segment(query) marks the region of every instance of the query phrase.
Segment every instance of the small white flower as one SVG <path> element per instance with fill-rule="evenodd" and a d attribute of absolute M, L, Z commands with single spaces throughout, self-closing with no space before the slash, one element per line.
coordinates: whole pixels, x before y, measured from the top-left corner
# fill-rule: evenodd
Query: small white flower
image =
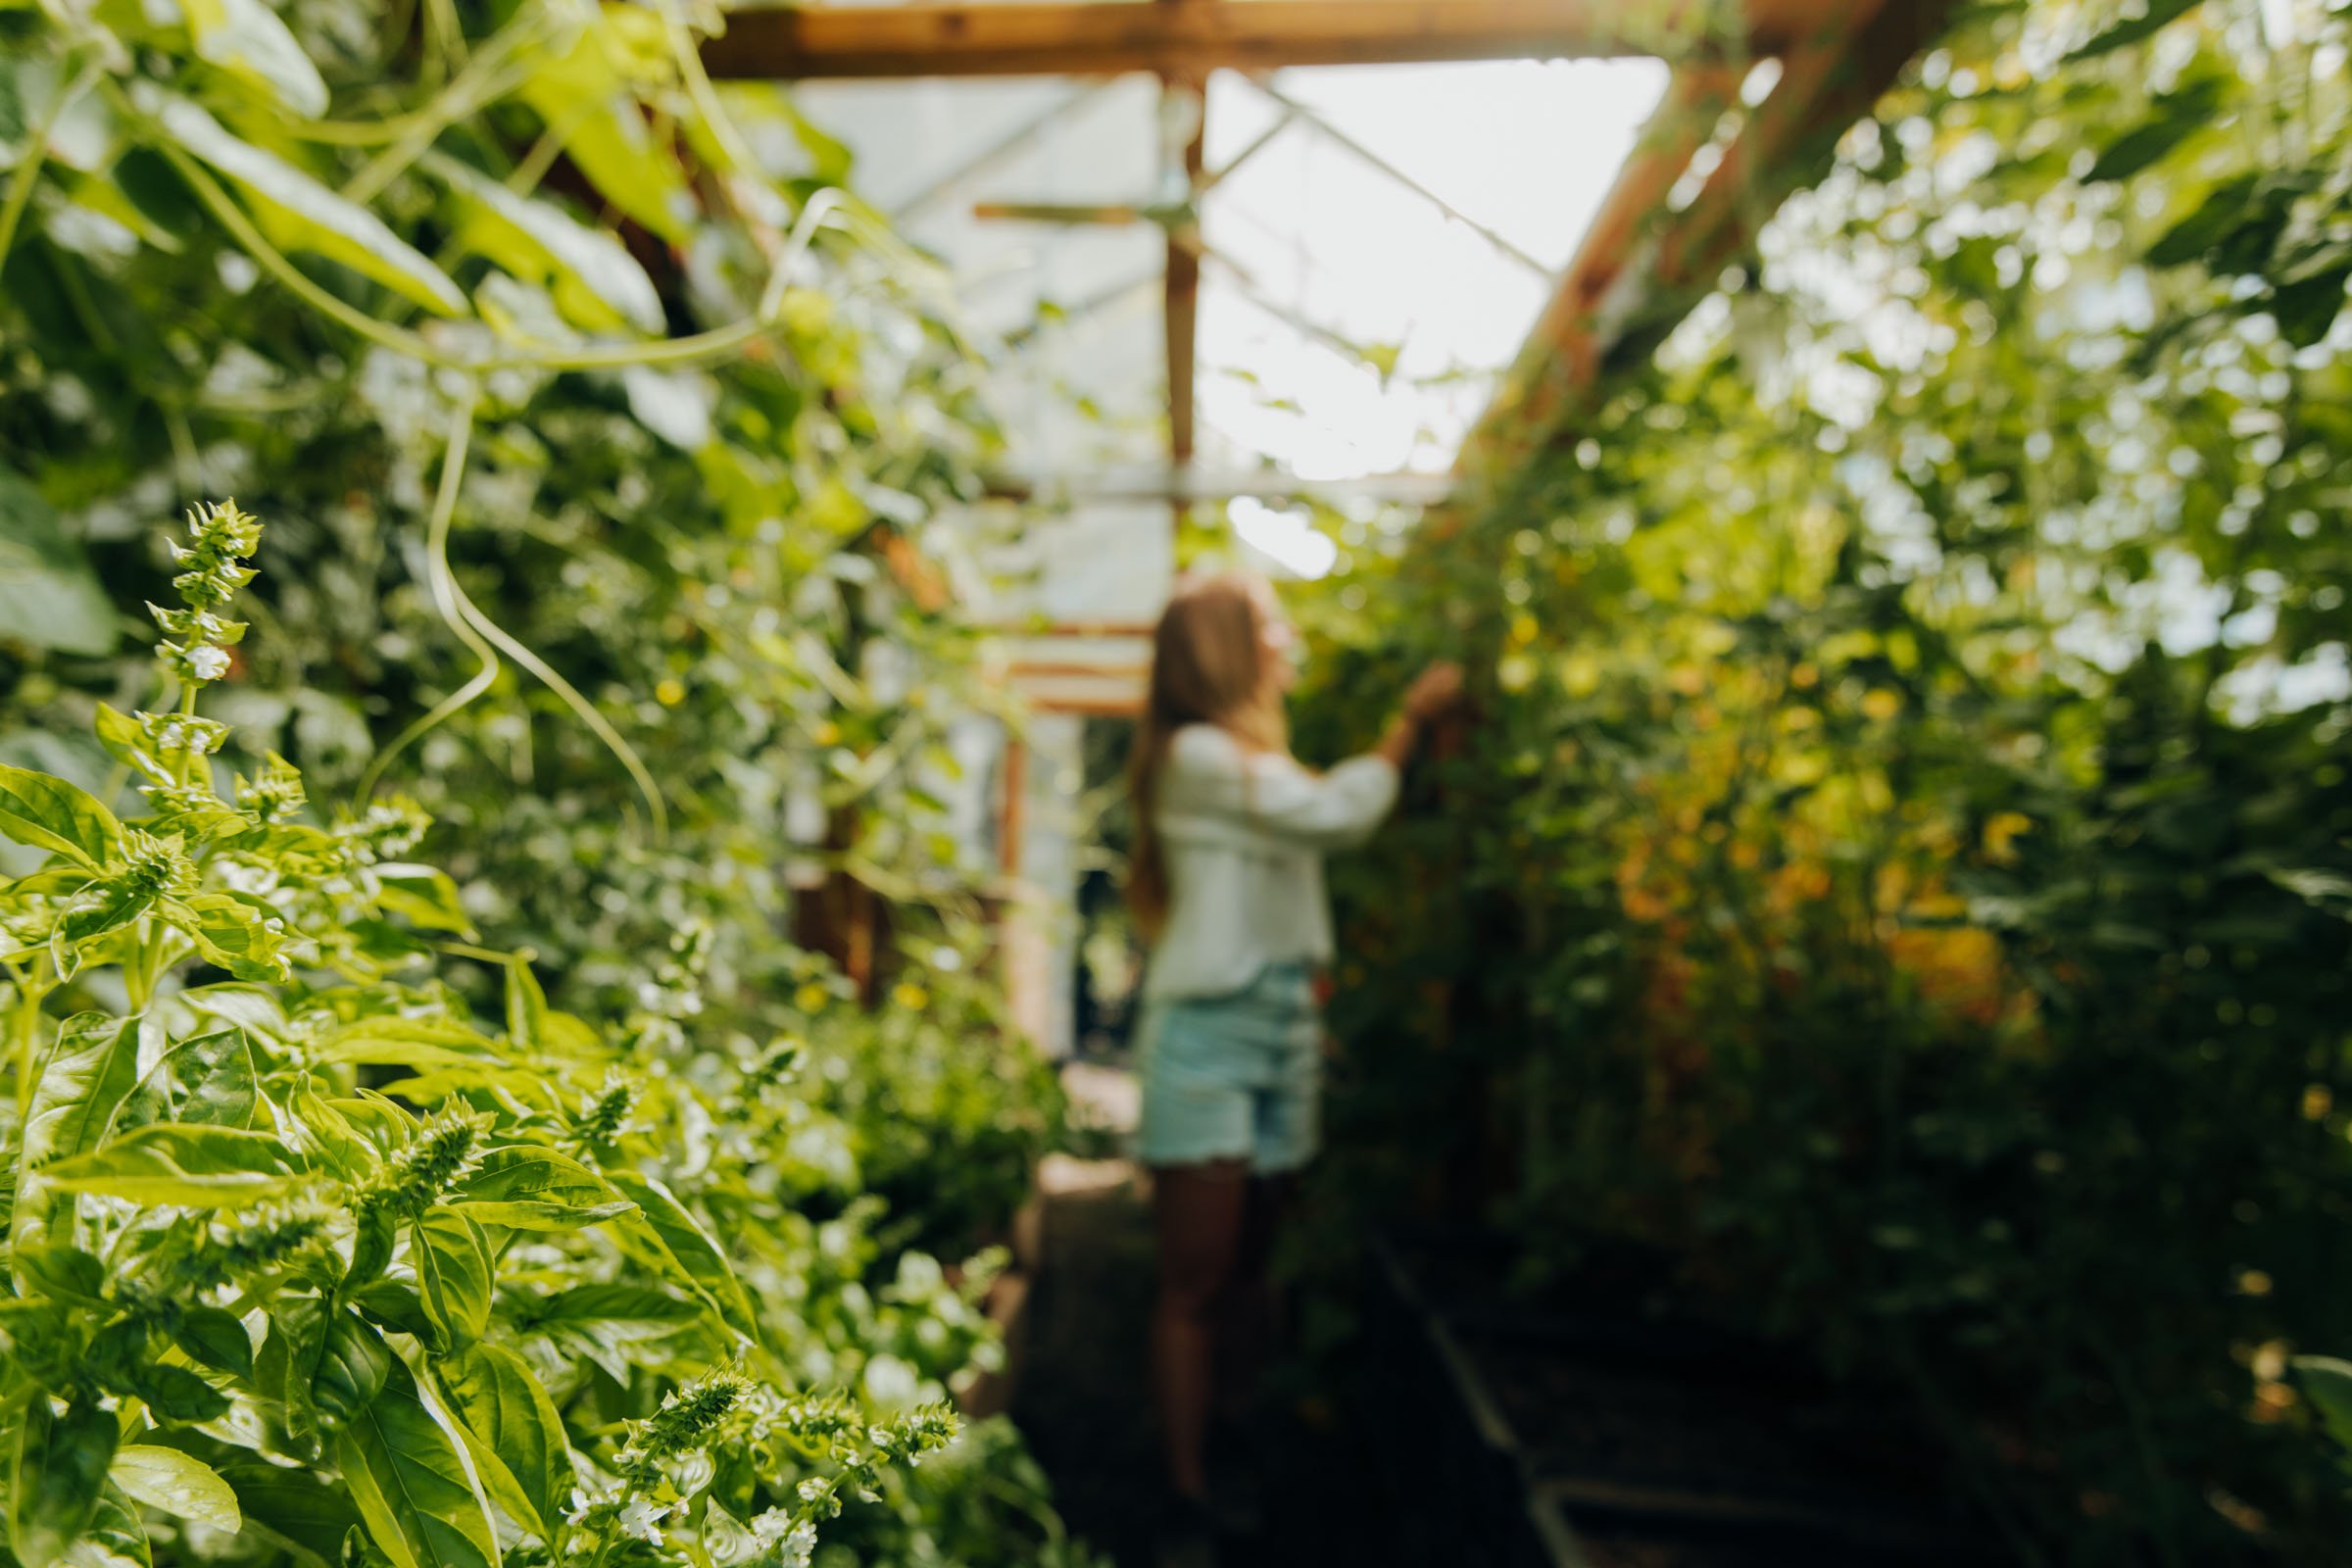
<path fill-rule="evenodd" d="M 750 1529 L 761 1549 L 774 1546 L 789 1535 L 793 1527 L 793 1520 L 789 1511 L 782 1508 L 771 1508 L 750 1520 Z"/>
<path fill-rule="evenodd" d="M 217 680 L 227 673 L 230 666 L 229 657 L 223 649 L 208 645 L 201 645 L 188 649 L 187 663 L 196 677 L 208 681 Z"/>
<path fill-rule="evenodd" d="M 795 1524 L 783 1541 L 782 1561 L 791 1568 L 808 1568 L 817 1543 L 817 1531 L 811 1522 L 805 1520 Z"/>
<path fill-rule="evenodd" d="M 658 1544 L 662 1540 L 662 1522 L 669 1511 L 666 1506 L 659 1506 L 645 1497 L 635 1497 L 624 1505 L 616 1522 L 622 1535 L 650 1544 Z"/>

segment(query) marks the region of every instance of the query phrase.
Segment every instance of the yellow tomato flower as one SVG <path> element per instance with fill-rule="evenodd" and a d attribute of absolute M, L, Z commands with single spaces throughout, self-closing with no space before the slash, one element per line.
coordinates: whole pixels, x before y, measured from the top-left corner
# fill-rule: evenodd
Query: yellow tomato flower
<path fill-rule="evenodd" d="M 1999 863 L 2007 863 L 2017 858 L 2012 841 L 2032 828 L 2031 818 L 2015 810 L 1995 813 L 1985 824 L 1983 837 L 1984 850 L 1988 858 Z"/>

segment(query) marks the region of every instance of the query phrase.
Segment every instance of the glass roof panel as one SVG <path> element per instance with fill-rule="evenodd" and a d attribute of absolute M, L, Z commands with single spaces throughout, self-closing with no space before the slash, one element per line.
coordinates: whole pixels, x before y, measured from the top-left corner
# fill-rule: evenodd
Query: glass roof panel
<path fill-rule="evenodd" d="M 1272 464 L 1310 478 L 1446 468 L 1538 313 L 1667 80 L 1662 63 L 1639 60 L 1292 69 L 1259 81 L 1222 72 L 1208 85 L 1205 150 L 1215 183 L 1201 204 L 1202 267 L 1197 378 L 1201 461 L 1251 467 Z M 1047 473 L 1165 459 L 1166 421 L 1161 297 L 1167 231 L 1147 213 L 1111 222 L 1069 212 L 981 216 L 975 206 L 1150 208 L 1179 194 L 1161 148 L 1159 84 L 1140 74 L 1093 84 L 1054 77 L 808 83 L 796 92 L 808 117 L 853 148 L 860 187 L 949 267 L 971 325 L 1003 343 L 997 378 L 1015 467 Z"/>
<path fill-rule="evenodd" d="M 1291 69 L 1260 79 L 1220 72 L 1205 93 L 1207 191 L 1198 205 L 1202 260 L 1196 343 L 1197 454 L 1204 470 L 1279 468 L 1309 481 L 1446 469 L 1551 291 L 1668 79 L 1661 62 L 1642 60 Z M 984 343 L 1012 468 L 1073 489 L 995 568 L 1024 581 L 988 610 L 1010 620 L 1041 613 L 1055 621 L 1149 619 L 1165 594 L 1174 560 L 1169 507 L 1149 497 L 1149 476 L 1169 462 L 1163 282 L 1172 224 L 1180 234 L 1185 187 L 1157 80 L 1139 74 L 1096 83 L 1057 77 L 814 82 L 794 89 L 799 110 L 853 151 L 857 186 L 948 270 L 967 323 Z M 1084 499 L 1084 478 L 1110 470 L 1147 479 L 1135 500 Z"/>

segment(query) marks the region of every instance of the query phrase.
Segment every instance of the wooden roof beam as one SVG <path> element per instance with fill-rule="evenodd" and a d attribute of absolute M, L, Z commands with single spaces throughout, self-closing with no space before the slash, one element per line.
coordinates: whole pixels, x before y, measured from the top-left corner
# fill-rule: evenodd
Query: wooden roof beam
<path fill-rule="evenodd" d="M 1666 212 L 1663 199 L 1711 136 L 1729 98 L 1722 74 L 1679 78 L 1610 194 L 1496 399 L 1463 449 L 1459 471 L 1493 471 L 1518 466 L 1531 447 L 1549 441 L 1602 375 L 1605 361 L 1636 313 L 1653 331 L 1681 318 L 1790 192 L 1820 177 L 1838 138 L 1870 108 L 1942 24 L 1953 0 L 1751 0 L 1751 16 L 1770 5 L 1791 44 L 1772 91 L 1754 108 L 1694 198 L 1680 212 Z"/>
<path fill-rule="evenodd" d="M 1609 58 L 1718 53 L 1775 52 L 1790 41 L 1789 30 L 1836 0 L 1747 0 L 1748 26 L 1717 26 L 1704 20 L 1730 11 L 1732 0 L 1188 0 L 1182 4 L 1095 3 L 1091 0 L 1025 0 L 1021 3 L 831 7 L 761 6 L 725 12 L 726 30 L 703 44 L 704 67 L 716 79 L 795 79 L 1152 73 L 1198 81 L 1218 68 L 1256 72 L 1292 66 L 1577 57 Z"/>

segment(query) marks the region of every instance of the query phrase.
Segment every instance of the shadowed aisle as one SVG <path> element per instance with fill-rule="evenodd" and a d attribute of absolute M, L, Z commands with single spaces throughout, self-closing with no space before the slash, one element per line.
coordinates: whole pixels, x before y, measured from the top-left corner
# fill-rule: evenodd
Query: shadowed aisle
<path fill-rule="evenodd" d="M 1013 1412 L 1054 1484 L 1055 1498 L 1073 1533 L 1112 1555 L 1121 1568 L 1158 1568 L 1152 1526 L 1160 1487 L 1156 1430 L 1144 1354 L 1154 1274 L 1148 1176 L 1126 1159 L 1080 1160 L 1056 1155 L 1043 1169 L 1042 1265 L 1025 1320 L 1023 1361 Z M 1234 1544 L 1219 1560 L 1219 1568 L 1250 1568 L 1343 1561 L 1376 1567 L 1395 1558 L 1384 1543 L 1395 1541 L 1360 1442 L 1369 1426 L 1338 1406 L 1282 1406 L 1272 1412 L 1259 1485 L 1266 1508 L 1258 1538 Z M 1101 1125 L 1131 1126 L 1134 1089 L 1125 1074 L 1081 1063 L 1066 1073 L 1072 1095 Z"/>

